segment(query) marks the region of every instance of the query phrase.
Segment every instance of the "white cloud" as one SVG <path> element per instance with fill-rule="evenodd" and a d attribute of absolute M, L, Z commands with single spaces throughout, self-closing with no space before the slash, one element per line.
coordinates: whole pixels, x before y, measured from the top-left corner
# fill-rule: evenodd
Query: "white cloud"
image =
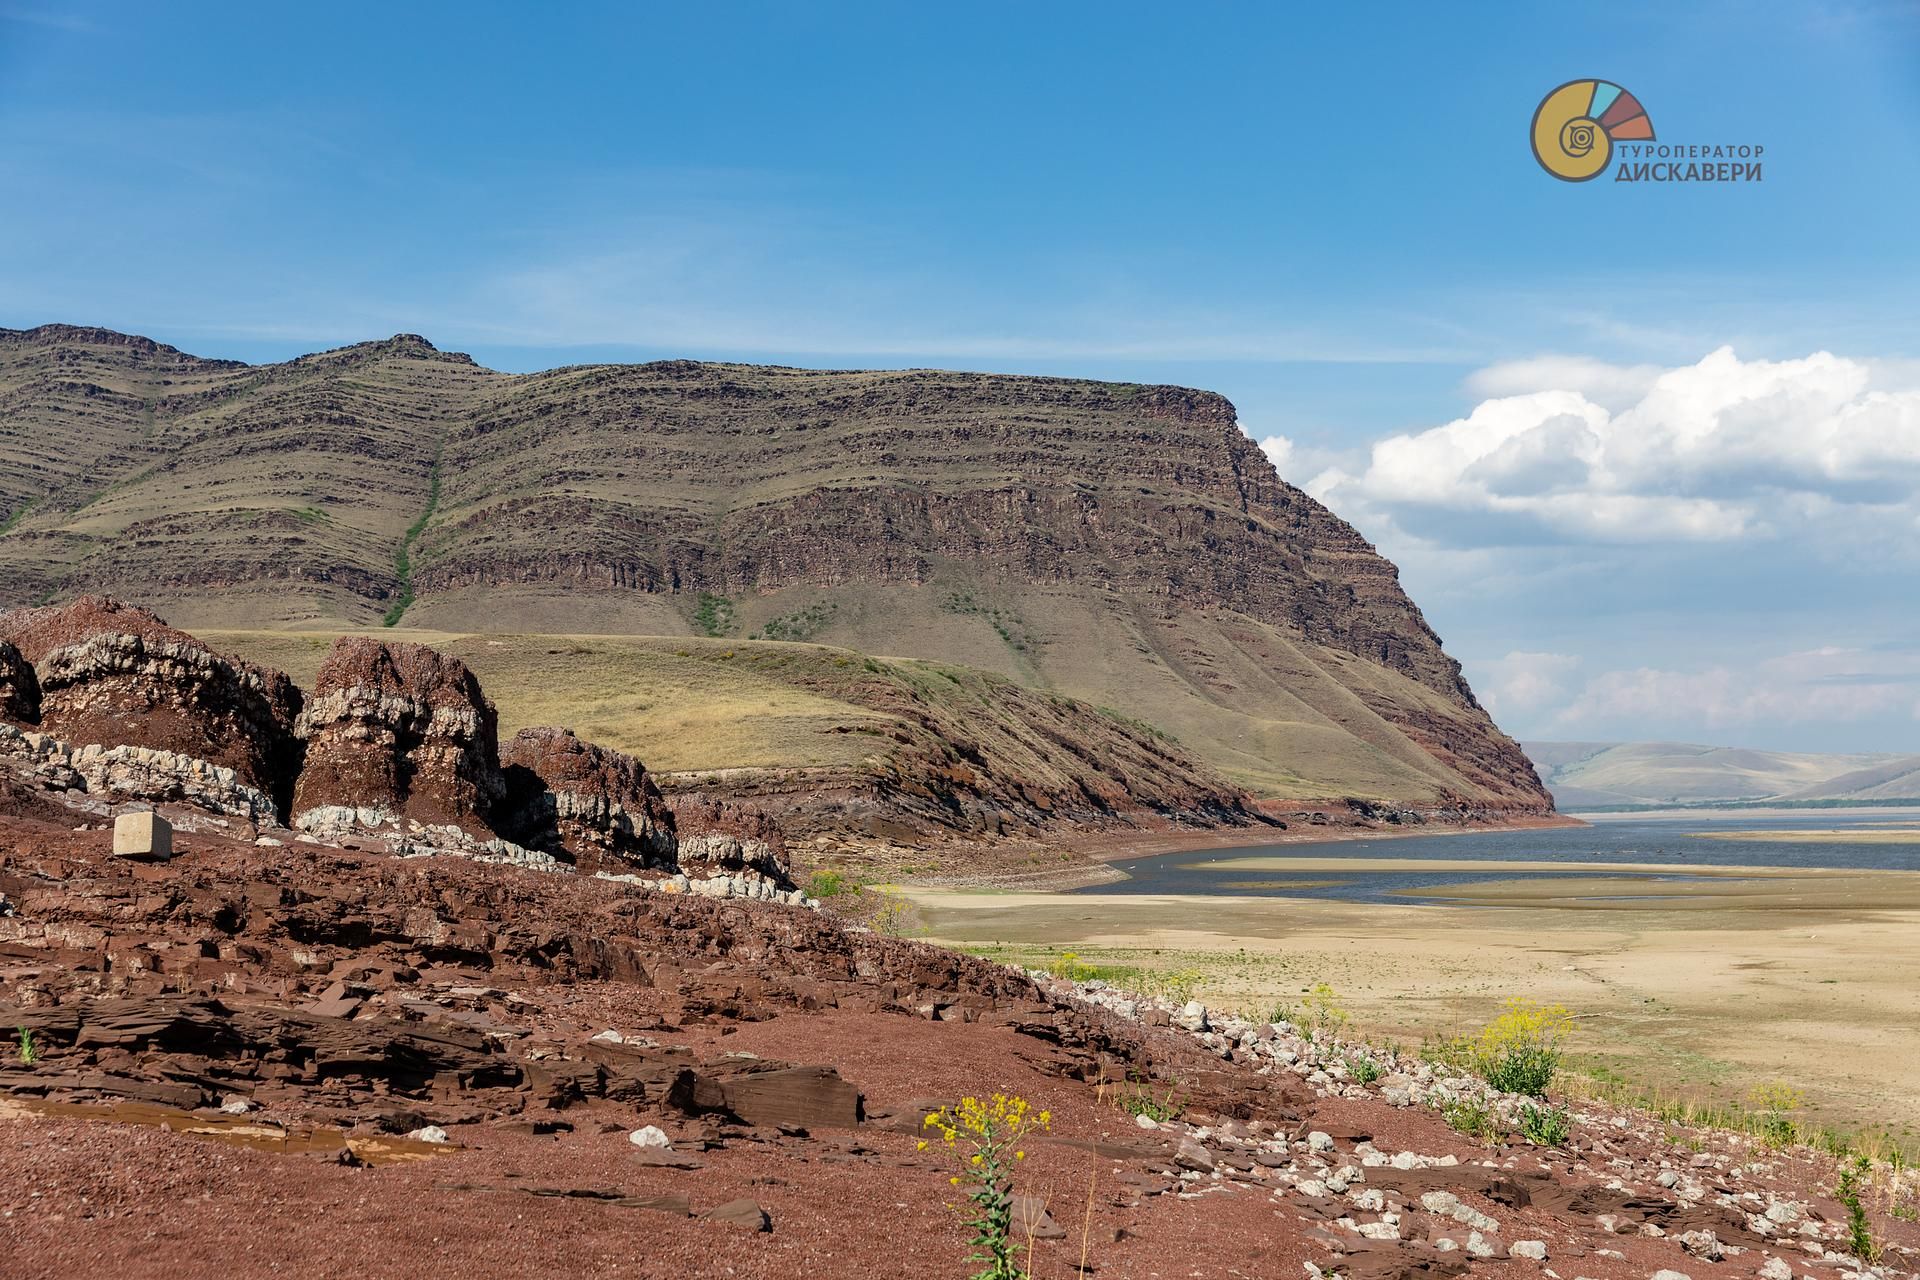
<path fill-rule="evenodd" d="M 1490 713 L 1496 717 L 1526 716 L 1564 701 L 1568 693 L 1566 678 L 1580 666 L 1581 660 L 1577 655 L 1516 650 L 1488 663 L 1478 664 L 1469 672 L 1473 686 Z"/>
<path fill-rule="evenodd" d="M 1893 715 L 1920 718 L 1920 653 L 1879 651 L 1832 646 L 1775 656 L 1743 669 L 1718 664 L 1690 670 L 1645 667 L 1604 672 L 1594 677 L 1552 717 L 1561 730 L 1623 725 L 1659 725 L 1690 721 L 1716 730 L 1764 723 L 1859 722 Z"/>
<path fill-rule="evenodd" d="M 1498 363 L 1475 372 L 1466 379 L 1467 389 L 1480 396 L 1490 398 L 1506 397 L 1550 390 L 1570 390 L 1610 409 L 1623 409 L 1642 397 L 1665 370 L 1656 365 L 1616 365 L 1588 357 L 1551 355 Z"/>
<path fill-rule="evenodd" d="M 1431 429 L 1378 441 L 1363 465 L 1316 478 L 1314 493 L 1364 526 L 1394 527 L 1421 538 L 1453 545 L 1572 541 L 1611 543 L 1738 542 L 1792 537 L 1854 547 L 1875 542 L 1911 554 L 1920 547 L 1920 397 L 1903 362 L 1877 365 L 1820 352 L 1794 361 L 1743 361 L 1724 346 L 1693 365 L 1662 371 L 1558 357 L 1493 366 L 1469 380 L 1475 388 L 1516 391 L 1484 400 L 1465 417 Z M 1537 387 L 1554 379 L 1571 385 Z"/>
<path fill-rule="evenodd" d="M 1283 479 L 1310 492 L 1321 478 L 1329 474 L 1341 474 L 1341 468 L 1354 466 L 1359 456 L 1353 450 L 1335 450 L 1302 445 L 1283 435 L 1270 435 L 1263 438 L 1256 436 L 1260 447 Z"/>

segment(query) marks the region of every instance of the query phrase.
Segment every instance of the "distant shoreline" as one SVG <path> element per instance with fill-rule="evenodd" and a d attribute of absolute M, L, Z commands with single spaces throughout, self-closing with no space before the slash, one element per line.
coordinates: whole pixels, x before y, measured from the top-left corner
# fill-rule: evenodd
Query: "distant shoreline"
<path fill-rule="evenodd" d="M 1822 815 L 1841 816 L 1885 816 L 1920 815 L 1920 801 L 1903 801 L 1898 803 L 1876 804 L 1867 803 L 1843 806 L 1821 804 L 1739 805 L 1720 807 L 1674 807 L 1622 810 L 1616 809 L 1569 812 L 1566 816 L 1578 818 L 1588 823 L 1645 819 L 1726 819 L 1749 817 L 1806 817 L 1811 821 Z"/>
<path fill-rule="evenodd" d="M 1434 821 L 1418 824 L 1383 824 L 1375 827 L 1346 824 L 1296 824 L 1281 828 L 1217 828 L 1199 831 L 1148 833 L 1100 833 L 1061 842 L 1063 846 L 1096 862 L 1107 863 L 1210 848 L 1236 848 L 1275 845 L 1299 845 L 1425 836 L 1447 836 L 1500 831 L 1567 828 L 1590 825 L 1573 814 L 1517 815 L 1506 820 L 1453 823 Z"/>

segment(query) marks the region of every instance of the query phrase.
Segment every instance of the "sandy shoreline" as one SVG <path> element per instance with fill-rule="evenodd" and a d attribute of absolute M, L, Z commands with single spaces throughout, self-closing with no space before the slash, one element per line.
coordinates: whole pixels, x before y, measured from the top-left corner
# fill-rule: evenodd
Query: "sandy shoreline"
<path fill-rule="evenodd" d="M 1499 822 L 1354 825 L 1348 824 L 1295 824 L 1284 828 L 1217 828 L 1212 830 L 1139 834 L 1102 833 L 1066 842 L 1063 847 L 1096 862 L 1107 863 L 1202 849 L 1315 844 L 1426 836 L 1448 836 L 1519 830 L 1558 829 L 1590 825 L 1581 819 L 1558 814 L 1519 816 Z"/>
<path fill-rule="evenodd" d="M 1911 1064 L 1920 1053 L 1920 1011 L 1911 994 L 1920 966 L 1920 872 L 1686 866 L 1684 881 L 1665 865 L 1655 893 L 1647 874 L 1549 863 L 1569 875 L 1515 879 L 1520 863 L 1463 863 L 1483 877 L 1444 889 L 1447 903 L 1370 904 L 1308 898 L 1158 894 L 1096 895 L 906 887 L 929 939 L 1027 961 L 1070 949 L 1089 962 L 1200 972 L 1203 1000 L 1260 1013 L 1295 1000 L 1314 982 L 1329 982 L 1369 1038 L 1413 1043 L 1470 1030 L 1488 1020 L 1511 995 L 1564 1003 L 1581 1015 L 1574 1051 L 1581 1063 L 1675 1096 L 1722 1102 L 1741 1099 L 1751 1086 L 1785 1080 L 1807 1091 L 1813 1123 L 1920 1137 L 1920 1091 L 1910 1086 Z M 1347 873 L 1386 869 L 1406 859 L 1274 858 L 1303 874 L 1325 864 Z"/>

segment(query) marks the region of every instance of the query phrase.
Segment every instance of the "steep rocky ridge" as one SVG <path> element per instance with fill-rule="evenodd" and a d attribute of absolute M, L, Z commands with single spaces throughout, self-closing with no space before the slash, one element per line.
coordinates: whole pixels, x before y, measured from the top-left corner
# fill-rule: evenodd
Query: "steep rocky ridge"
<path fill-rule="evenodd" d="M 408 623 L 448 630 L 764 635 L 963 663 L 1124 711 L 1176 735 L 1241 783 L 1274 797 L 1360 796 L 1422 805 L 1538 809 L 1550 803 L 1520 751 L 1494 727 L 1385 561 L 1350 527 L 1276 474 L 1218 395 L 1178 388 L 930 371 L 826 372 L 673 361 L 502 376 L 407 335 L 261 368 L 197 361 L 143 340 L 57 326 L 0 333 L 0 449 L 30 461 L 70 436 L 88 443 L 85 468 L 29 473 L 1 497 L 0 602 L 27 603 L 104 585 L 161 605 L 191 625 L 369 624 L 400 610 Z"/>

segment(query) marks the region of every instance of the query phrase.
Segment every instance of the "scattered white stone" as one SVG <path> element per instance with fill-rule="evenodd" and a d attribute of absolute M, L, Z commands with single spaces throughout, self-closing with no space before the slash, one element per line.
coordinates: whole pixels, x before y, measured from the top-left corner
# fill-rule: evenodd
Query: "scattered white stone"
<path fill-rule="evenodd" d="M 656 1126 L 648 1125 L 632 1131 L 629 1135 L 629 1140 L 633 1145 L 644 1148 L 652 1148 L 667 1149 L 671 1147 L 671 1142 L 667 1134 Z"/>
<path fill-rule="evenodd" d="M 1499 1224 L 1495 1219 L 1463 1203 L 1452 1192 L 1434 1191 L 1423 1194 L 1420 1198 L 1421 1206 L 1429 1212 L 1452 1219 L 1477 1231 L 1498 1232 Z"/>
<path fill-rule="evenodd" d="M 1533 1259 L 1544 1262 L 1547 1256 L 1547 1248 L 1545 1242 L 1536 1240 L 1520 1240 L 1512 1243 L 1509 1247 L 1510 1256 Z"/>
<path fill-rule="evenodd" d="M 1331 1135 L 1323 1131 L 1312 1131 L 1308 1136 L 1308 1143 L 1311 1150 L 1318 1152 L 1329 1152 L 1333 1150 L 1335 1145 Z"/>
<path fill-rule="evenodd" d="M 1696 1230 L 1683 1233 L 1677 1238 L 1683 1249 L 1691 1255 L 1709 1261 L 1720 1261 L 1724 1256 L 1723 1246 L 1713 1231 L 1707 1230 Z"/>
<path fill-rule="evenodd" d="M 1493 1256 L 1496 1251 L 1494 1245 L 1477 1230 L 1471 1232 L 1466 1242 L 1466 1251 L 1472 1256 L 1485 1258 Z"/>
<path fill-rule="evenodd" d="M 1662 1269 L 1654 1273 L 1650 1280 L 1693 1280 L 1690 1276 L 1684 1273 L 1668 1269 Z"/>
<path fill-rule="evenodd" d="M 1793 1280 L 1794 1272 L 1792 1266 L 1784 1259 L 1777 1257 L 1767 1259 L 1761 1266 L 1758 1273 L 1762 1280 Z"/>
<path fill-rule="evenodd" d="M 1135 1117 L 1135 1122 L 1138 1127 L 1144 1130 L 1158 1130 L 1159 1124 L 1149 1116 L 1142 1114 Z"/>
<path fill-rule="evenodd" d="M 436 1125 L 427 1125 L 412 1131 L 405 1135 L 410 1140 L 432 1144 L 446 1144 L 449 1140 L 449 1135 L 445 1129 Z"/>
<path fill-rule="evenodd" d="M 1198 1000 L 1189 1000 L 1170 1020 L 1174 1026 L 1192 1032 L 1203 1032 L 1209 1029 L 1208 1012 L 1206 1006 Z"/>

